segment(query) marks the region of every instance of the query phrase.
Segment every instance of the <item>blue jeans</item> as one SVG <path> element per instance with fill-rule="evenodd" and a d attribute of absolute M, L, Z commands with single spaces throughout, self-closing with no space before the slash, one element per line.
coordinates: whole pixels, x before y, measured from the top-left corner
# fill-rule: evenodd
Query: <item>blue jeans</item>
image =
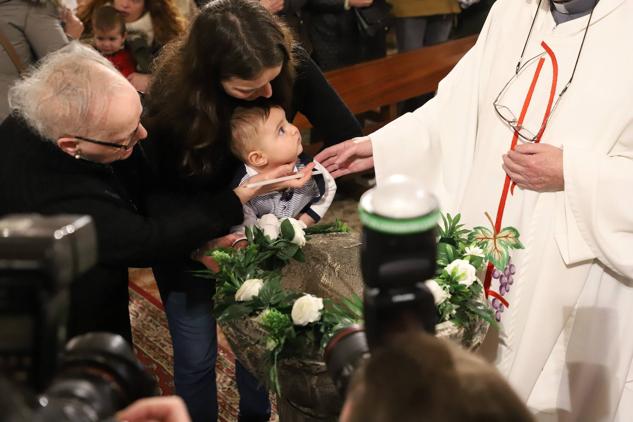
<path fill-rule="evenodd" d="M 213 290 L 213 284 L 210 280 L 200 279 L 188 286 L 186 291 L 171 291 L 164 294 L 163 299 L 174 350 L 174 380 L 176 392 L 186 403 L 193 422 L 207 422 L 216 421 L 218 416 L 217 391 L 215 369 L 217 354 L 216 322 L 211 313 Z M 271 410 L 267 390 L 236 360 L 236 381 L 240 396 L 239 409 L 239 421 L 251 421 L 256 422 L 269 420 Z"/>

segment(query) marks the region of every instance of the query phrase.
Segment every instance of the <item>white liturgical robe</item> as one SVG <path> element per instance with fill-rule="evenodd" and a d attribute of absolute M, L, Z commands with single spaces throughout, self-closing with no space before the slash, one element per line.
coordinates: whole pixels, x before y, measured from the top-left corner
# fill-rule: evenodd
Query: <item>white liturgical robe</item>
<path fill-rule="evenodd" d="M 496 365 L 541 421 L 633 421 L 633 194 L 633 6 L 633 0 L 600 0 L 594 11 L 574 77 L 558 104 L 556 98 L 571 76 L 590 15 L 557 25 L 553 19 L 547 0 L 542 2 L 517 76 L 515 70 L 537 8 L 537 0 L 498 0 L 493 7 L 476 44 L 440 84 L 436 97 L 414 112 L 405 115 L 371 135 L 378 184 L 391 174 L 406 174 L 424 183 L 439 199 L 444 211 L 461 213 L 466 226 L 490 226 L 483 213 L 497 217 L 506 175 L 502 168 L 502 156 L 510 149 L 515 133 L 496 113 L 493 103 L 507 82 L 511 81 L 497 101 L 518 116 L 524 111 L 523 127 L 537 134 L 549 107 L 553 110 L 540 141 L 563 149 L 564 192 L 542 193 L 516 188 L 508 193 L 501 224 L 518 228 L 525 249 L 511 253 L 517 271 L 509 293 L 504 296 L 510 305 L 501 316 L 500 333 L 489 333 L 484 350 L 493 351 Z M 493 280 L 491 290 L 500 290 Z"/>

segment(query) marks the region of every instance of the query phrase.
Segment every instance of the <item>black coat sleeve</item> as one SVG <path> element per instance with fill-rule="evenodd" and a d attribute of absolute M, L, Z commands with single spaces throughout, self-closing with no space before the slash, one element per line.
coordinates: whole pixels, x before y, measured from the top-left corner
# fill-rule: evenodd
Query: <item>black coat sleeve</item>
<path fill-rule="evenodd" d="M 341 13 L 345 11 L 345 0 L 308 0 L 306 7 L 314 11 L 317 11 L 323 13 Z"/>
<path fill-rule="evenodd" d="M 297 75 L 293 96 L 293 111 L 302 113 L 324 139 L 324 147 L 330 146 L 349 139 L 362 135 L 361 125 L 326 79 L 319 68 L 303 49 L 298 48 L 297 53 L 298 58 Z M 290 120 L 295 116 L 291 113 Z"/>
<path fill-rule="evenodd" d="M 97 230 L 99 263 L 107 265 L 120 265 L 130 267 L 148 267 L 160 262 L 181 260 L 188 257 L 192 251 L 207 241 L 225 234 L 228 228 L 241 222 L 243 218 L 241 203 L 233 191 L 227 190 L 213 195 L 201 194 L 196 197 L 173 194 L 154 194 L 152 198 L 155 204 L 164 204 L 163 212 L 156 212 L 151 216 L 143 216 L 133 209 L 122 205 L 120 201 L 114 198 L 110 200 L 100 195 L 67 198 L 62 202 L 51 204 L 41 211 L 48 213 L 62 213 L 89 214 L 93 219 Z"/>

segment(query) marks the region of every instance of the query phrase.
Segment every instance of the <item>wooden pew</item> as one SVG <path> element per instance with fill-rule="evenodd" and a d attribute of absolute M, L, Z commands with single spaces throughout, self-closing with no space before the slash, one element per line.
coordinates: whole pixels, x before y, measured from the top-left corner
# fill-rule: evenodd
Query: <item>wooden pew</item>
<path fill-rule="evenodd" d="M 385 118 L 385 123 L 396 117 L 396 104 L 407 99 L 435 91 L 440 80 L 444 78 L 459 60 L 474 44 L 477 36 L 471 36 L 424 48 L 404 53 L 393 54 L 384 58 L 354 65 L 324 73 L 327 79 L 355 115 L 388 106 L 389 113 Z M 298 115 L 294 123 L 301 128 L 309 128 L 310 124 L 304 116 Z"/>

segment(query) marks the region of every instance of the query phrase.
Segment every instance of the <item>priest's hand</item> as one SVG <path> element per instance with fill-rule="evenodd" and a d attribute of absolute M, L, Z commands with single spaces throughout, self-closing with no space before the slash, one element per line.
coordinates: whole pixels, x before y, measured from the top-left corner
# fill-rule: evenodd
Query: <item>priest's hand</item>
<path fill-rule="evenodd" d="M 315 156 L 315 160 L 324 166 L 334 178 L 367 170 L 373 168 L 373 155 L 372 145 L 369 137 L 358 137 L 332 146 L 325 149 Z"/>
<path fill-rule="evenodd" d="M 554 146 L 546 144 L 541 144 L 528 143 L 519 145 L 512 151 L 503 156 L 503 169 L 513 182 L 520 188 L 540 192 L 552 192 L 564 190 L 563 157 L 563 150 Z"/>

